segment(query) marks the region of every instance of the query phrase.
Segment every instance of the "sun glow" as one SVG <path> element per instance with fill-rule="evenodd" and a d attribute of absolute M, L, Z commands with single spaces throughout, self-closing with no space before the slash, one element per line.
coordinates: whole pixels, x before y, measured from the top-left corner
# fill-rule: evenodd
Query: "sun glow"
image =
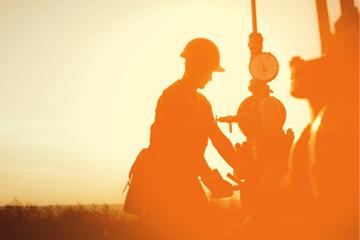
<path fill-rule="evenodd" d="M 212 104 L 214 115 L 220 116 L 235 115 L 241 102 L 251 94 L 248 90 L 250 75 L 248 71 L 249 58 L 248 35 L 252 32 L 250 1 L 215 0 L 153 1 L 138 0 L 134 1 L 87 1 L 31 2 L 6 0 L 1 3 L 0 14 L 4 19 L 0 23 L 0 29 L 3 34 L 0 50 L 1 71 L 0 106 L 2 114 L 0 120 L 2 162 L 0 172 L 2 179 L 0 183 L 1 194 L 0 205 L 6 204 L 16 197 L 22 201 L 37 204 L 72 204 L 78 201 L 85 203 L 122 203 L 125 195 L 120 193 L 127 180 L 127 173 L 138 152 L 148 145 L 150 127 L 154 119 L 154 112 L 157 100 L 163 89 L 183 76 L 184 60 L 179 56 L 187 42 L 196 37 L 206 37 L 216 42 L 221 54 L 221 64 L 227 71 L 214 74 L 213 79 L 202 92 Z M 310 120 L 306 101 L 292 98 L 289 94 L 289 74 L 288 63 L 293 56 L 300 56 L 306 59 L 319 57 L 320 53 L 315 1 L 259 0 L 257 4 L 258 30 L 264 36 L 263 50 L 276 56 L 280 65 L 279 75 L 269 84 L 276 98 L 283 102 L 287 111 L 287 119 L 284 128 L 292 128 L 297 137 Z M 212 168 L 218 168 L 223 177 L 232 170 L 221 158 L 209 142 L 205 157 Z M 245 141 L 245 137 L 235 125 L 230 135 L 228 125 L 219 123 L 220 127 L 233 143 Z"/>

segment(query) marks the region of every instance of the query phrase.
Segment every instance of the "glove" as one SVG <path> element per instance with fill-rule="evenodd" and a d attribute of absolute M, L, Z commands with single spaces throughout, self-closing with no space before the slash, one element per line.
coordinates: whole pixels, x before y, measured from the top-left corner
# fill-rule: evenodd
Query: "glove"
<path fill-rule="evenodd" d="M 211 198 L 218 199 L 227 197 L 231 197 L 233 194 L 233 188 L 231 184 L 223 179 L 217 169 L 215 169 L 210 176 L 201 179 L 205 186 L 210 190 L 211 194 Z"/>
<path fill-rule="evenodd" d="M 251 163 L 253 159 L 252 158 L 252 146 L 247 142 L 243 142 L 242 144 L 236 143 L 234 147 L 239 159 L 235 166 L 233 170 L 233 174 L 238 183 L 241 180 L 246 178 L 249 174 L 249 166 Z"/>
<path fill-rule="evenodd" d="M 290 149 L 294 139 L 294 134 L 292 130 L 288 128 L 286 134 L 272 135 L 264 136 L 258 139 L 257 145 L 255 146 L 255 150 L 258 160 L 265 166 L 271 166 L 283 163 L 287 165 Z"/>

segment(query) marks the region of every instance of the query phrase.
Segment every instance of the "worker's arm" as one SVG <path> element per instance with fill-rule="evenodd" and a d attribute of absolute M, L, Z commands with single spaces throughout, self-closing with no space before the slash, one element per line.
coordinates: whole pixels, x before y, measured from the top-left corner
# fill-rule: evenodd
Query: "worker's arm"
<path fill-rule="evenodd" d="M 219 199 L 222 198 L 227 197 L 231 197 L 233 194 L 233 189 L 232 185 L 228 182 L 224 180 L 217 169 L 212 170 L 207 163 L 204 157 L 201 159 L 199 169 L 201 180 L 208 189 L 210 190 L 211 194 L 211 198 Z"/>
<path fill-rule="evenodd" d="M 230 140 L 223 133 L 215 122 L 213 122 L 210 127 L 209 137 L 213 145 L 217 150 L 221 157 L 233 168 L 235 168 L 237 163 L 239 160 L 239 158 Z"/>
<path fill-rule="evenodd" d="M 201 178 L 205 178 L 209 177 L 212 173 L 213 171 L 208 164 L 205 158 L 203 157 L 205 156 L 200 156 L 201 160 L 200 159 L 199 164 L 198 168 L 199 170 L 199 175 Z"/>

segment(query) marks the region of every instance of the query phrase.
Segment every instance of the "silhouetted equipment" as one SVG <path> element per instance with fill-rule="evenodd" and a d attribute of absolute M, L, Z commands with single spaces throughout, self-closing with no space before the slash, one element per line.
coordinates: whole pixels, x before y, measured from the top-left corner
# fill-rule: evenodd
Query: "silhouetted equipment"
<path fill-rule="evenodd" d="M 232 123 L 236 122 L 235 123 L 239 120 L 237 120 L 237 116 L 227 115 L 229 116 L 221 117 L 217 118 L 217 115 L 215 119 L 216 121 L 224 123 L 224 122 L 229 124 L 229 130 L 231 134 L 232 132 Z"/>
<path fill-rule="evenodd" d="M 245 135 L 247 140 L 242 145 L 238 144 L 235 146 L 241 158 L 238 169 L 234 169 L 235 180 L 241 185 L 241 203 L 248 212 L 248 217 L 244 222 L 241 228 L 244 234 L 257 235 L 260 228 L 263 234 L 275 234 L 288 227 L 288 219 L 283 211 L 279 211 L 280 208 L 272 202 L 265 202 L 261 194 L 261 187 L 264 176 L 264 169 L 263 164 L 272 165 L 286 161 L 286 155 L 293 140 L 291 133 L 286 136 L 283 128 L 286 118 L 286 111 L 284 105 L 276 98 L 269 94 L 274 92 L 270 90 L 268 83 L 275 79 L 279 70 L 279 64 L 274 55 L 269 52 L 263 52 L 263 37 L 258 33 L 256 15 L 256 7 L 255 0 L 251 0 L 252 12 L 252 19 L 253 31 L 249 36 L 249 44 L 250 54 L 249 71 L 252 77 L 248 88 L 252 95 L 242 101 L 235 116 L 218 117 L 216 120 L 220 122 L 227 122 L 230 126 L 231 133 L 231 123 L 237 123 L 240 130 Z"/>
<path fill-rule="evenodd" d="M 188 43 L 185 47 L 183 51 L 180 56 L 193 63 L 201 66 L 207 69 L 209 69 L 215 72 L 223 72 L 226 70 L 220 66 L 220 53 L 215 43 L 208 39 L 204 38 L 195 38 Z"/>
<path fill-rule="evenodd" d="M 269 87 L 267 83 L 275 79 L 278 73 L 279 67 L 277 59 L 269 52 L 262 52 L 262 47 L 263 38 L 257 30 L 256 9 L 255 0 L 251 0 L 252 12 L 252 21 L 253 31 L 249 36 L 249 42 L 248 46 L 251 54 L 249 65 L 249 72 L 253 78 L 250 82 L 250 86 L 248 88 L 252 95 L 244 100 L 239 107 L 236 115 L 216 118 L 216 121 L 229 123 L 230 131 L 232 133 L 232 123 L 237 123 L 242 133 L 247 137 L 247 141 L 252 145 L 256 144 L 257 138 L 264 135 L 283 134 L 282 128 L 286 118 L 286 111 L 284 106 L 279 100 L 269 94 L 274 92 Z"/>
<path fill-rule="evenodd" d="M 321 49 L 322 55 L 324 55 L 326 51 L 328 45 L 330 41 L 331 35 L 332 35 L 330 29 L 329 16 L 327 6 L 327 1 L 325 0 L 316 0 L 316 6 L 318 19 L 319 25 L 319 31 L 321 42 Z"/>
<path fill-rule="evenodd" d="M 236 115 L 216 118 L 216 121 L 229 123 L 230 131 L 232 133 L 232 123 L 238 123 L 239 128 L 248 138 L 252 138 L 255 131 L 261 131 L 261 124 L 267 124 L 268 121 L 272 121 L 274 125 L 277 120 L 278 126 L 273 125 L 273 127 L 282 129 L 282 125 L 284 124 L 286 116 L 286 112 L 282 103 L 277 99 L 270 96 L 271 91 L 267 83 L 275 79 L 278 73 L 279 67 L 277 59 L 269 52 L 262 52 L 262 45 L 263 39 L 260 33 L 257 32 L 256 7 L 255 0 L 252 0 L 252 15 L 253 31 L 249 36 L 249 42 L 248 46 L 250 50 L 251 56 L 249 64 L 249 72 L 253 78 L 250 82 L 249 90 L 253 95 L 243 101 L 239 107 Z M 267 109 L 260 109 L 261 101 L 267 98 L 266 103 L 274 102 L 275 109 L 275 113 L 268 114 Z M 261 114 L 268 115 L 266 119 L 261 119 Z M 280 114 L 282 116 L 276 116 L 277 112 L 276 108 L 279 108 Z M 269 117 L 279 118 L 276 120 L 270 120 Z M 266 112 L 261 113 L 261 111 L 266 111 Z"/>

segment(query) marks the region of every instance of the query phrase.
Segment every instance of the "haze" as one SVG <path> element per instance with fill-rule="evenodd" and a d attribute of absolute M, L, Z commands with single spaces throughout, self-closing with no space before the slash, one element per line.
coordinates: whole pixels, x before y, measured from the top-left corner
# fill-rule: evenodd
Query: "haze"
<path fill-rule="evenodd" d="M 249 51 L 247 46 L 248 36 L 252 32 L 250 0 L 207 1 L 203 0 L 167 1 L 163 0 L 145 1 L 86 0 L 42 1 L 2 0 L 0 4 L 0 105 L 0 205 L 8 203 L 16 197 L 21 201 L 39 205 L 89 203 L 123 203 L 125 195 L 120 193 L 126 183 L 128 170 L 140 149 L 148 145 L 149 128 L 153 120 L 156 102 L 163 89 L 182 76 L 185 61 L 179 56 L 186 43 L 193 38 L 201 36 L 211 39 L 218 45 L 221 53 L 221 64 L 226 69 L 225 73 L 214 74 L 212 82 L 202 91 L 212 104 L 214 113 L 218 116 L 235 115 L 240 102 L 250 95 L 247 87 L 251 78 L 248 72 Z M 293 128 L 297 137 L 310 120 L 306 102 L 292 98 L 289 94 L 289 74 L 288 63 L 293 56 L 300 56 L 305 59 L 320 57 L 320 45 L 315 4 L 315 0 L 257 0 L 258 30 L 264 36 L 263 50 L 273 52 L 280 64 L 279 75 L 270 85 L 275 97 L 281 100 L 287 109 L 287 120 L 284 128 Z M 211 167 L 218 168 L 224 176 L 231 170 L 216 152 L 209 141 L 206 157 Z M 246 140 L 237 127 L 233 125 L 233 133 L 229 133 L 228 124 L 220 124 L 221 128 L 234 144 Z M 330 0 L 329 5 L 331 25 L 336 21 L 340 14 L 339 0 Z"/>

